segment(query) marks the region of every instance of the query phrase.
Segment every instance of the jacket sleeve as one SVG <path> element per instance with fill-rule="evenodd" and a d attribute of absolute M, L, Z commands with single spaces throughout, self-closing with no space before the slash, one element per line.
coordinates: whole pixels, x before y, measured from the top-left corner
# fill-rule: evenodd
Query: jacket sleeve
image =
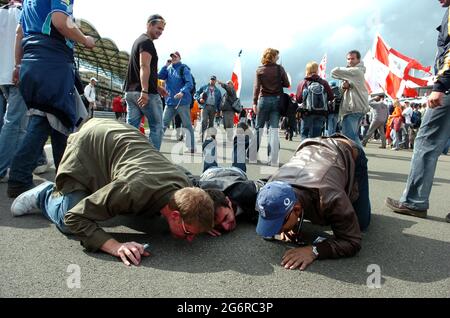
<path fill-rule="evenodd" d="M 326 205 L 330 208 L 327 218 L 331 225 L 333 231 L 334 237 L 326 240 L 320 243 L 316 244 L 319 255 L 319 259 L 337 258 L 354 256 L 361 248 L 361 234 L 357 217 L 349 198 L 344 192 L 336 194 Z"/>
<path fill-rule="evenodd" d="M 140 204 L 130 199 L 130 192 L 126 182 L 120 181 L 116 181 L 107 185 L 84 199 L 67 212 L 64 218 L 64 222 L 68 229 L 81 240 L 82 245 L 89 251 L 94 252 L 100 249 L 102 245 L 113 237 L 98 226 L 96 222 L 110 219 L 124 211 L 131 212 L 131 204 Z"/>
<path fill-rule="evenodd" d="M 256 73 L 254 85 L 253 94 L 253 105 L 257 105 L 261 89 L 261 85 L 260 78 L 257 73 Z"/>
<path fill-rule="evenodd" d="M 361 75 L 361 71 L 359 69 L 355 67 L 351 67 L 347 68 L 348 67 L 338 67 L 334 69 L 333 69 L 331 74 L 333 78 L 350 82 L 357 82 Z"/>
<path fill-rule="evenodd" d="M 161 80 L 167 80 L 168 76 L 168 70 L 167 66 L 163 66 L 158 74 L 158 78 Z"/>
<path fill-rule="evenodd" d="M 303 101 L 303 92 L 305 88 L 306 81 L 301 81 L 298 86 L 297 88 L 296 99 L 298 103 L 302 103 Z"/>
<path fill-rule="evenodd" d="M 205 88 L 205 86 L 203 86 L 199 88 L 196 92 L 194 98 L 198 100 L 198 98 L 199 100 L 201 96 L 200 96 L 203 92 Z"/>
<path fill-rule="evenodd" d="M 185 67 L 184 76 L 184 78 L 182 78 L 182 81 L 184 81 L 184 86 L 181 88 L 180 93 L 181 91 L 184 95 L 189 94 L 190 94 L 191 89 L 193 88 L 193 84 L 192 75 L 190 69 L 187 67 Z"/>
<path fill-rule="evenodd" d="M 282 85 L 283 87 L 288 88 L 292 85 L 291 84 L 288 77 L 286 72 L 284 68 L 282 67 L 284 66 L 280 66 L 281 68 Z"/>

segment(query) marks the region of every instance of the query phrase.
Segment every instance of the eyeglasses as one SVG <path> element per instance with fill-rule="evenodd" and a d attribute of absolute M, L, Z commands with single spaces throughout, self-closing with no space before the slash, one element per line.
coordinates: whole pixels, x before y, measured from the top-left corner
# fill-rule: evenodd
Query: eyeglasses
<path fill-rule="evenodd" d="M 297 222 L 295 228 L 296 229 L 291 231 L 293 232 L 286 233 L 285 231 L 285 235 L 294 243 L 298 245 L 303 246 L 307 245 L 301 238 L 301 236 L 300 231 L 303 223 L 304 217 L 304 212 L 302 208 L 301 215 L 298 219 L 297 217 Z M 293 212 L 295 210 L 294 209 L 285 217 L 283 225 L 284 223 L 285 225 L 287 221 L 288 223 L 289 218 Z"/>
<path fill-rule="evenodd" d="M 189 236 L 195 235 L 194 234 L 186 229 L 185 224 L 183 219 L 181 219 L 182 228 L 183 228 L 184 234 L 186 237 Z"/>

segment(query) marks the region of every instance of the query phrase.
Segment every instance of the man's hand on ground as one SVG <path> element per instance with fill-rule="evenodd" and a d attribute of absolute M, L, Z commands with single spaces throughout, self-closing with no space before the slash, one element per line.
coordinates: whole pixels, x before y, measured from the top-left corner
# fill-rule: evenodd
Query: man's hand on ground
<path fill-rule="evenodd" d="M 312 263 L 314 262 L 316 258 L 312 251 L 312 246 L 306 246 L 308 247 L 303 247 L 291 249 L 286 252 L 283 257 L 281 265 L 285 267 L 285 269 L 290 269 L 290 270 L 298 268 L 303 271 Z"/>
<path fill-rule="evenodd" d="M 121 243 L 113 239 L 109 239 L 111 240 L 106 241 L 100 249 L 105 252 L 109 254 L 120 258 L 125 265 L 129 266 L 131 265 L 130 261 L 136 266 L 140 264 L 141 260 L 141 256 L 147 257 L 151 254 L 144 250 L 144 245 L 134 242 Z"/>

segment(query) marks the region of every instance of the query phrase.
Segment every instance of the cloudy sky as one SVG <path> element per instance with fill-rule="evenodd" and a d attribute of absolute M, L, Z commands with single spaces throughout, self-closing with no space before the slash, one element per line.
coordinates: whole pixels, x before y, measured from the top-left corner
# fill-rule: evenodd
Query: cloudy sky
<path fill-rule="evenodd" d="M 190 66 L 198 85 L 206 83 L 210 74 L 214 74 L 223 80 L 229 79 L 238 53 L 242 48 L 243 86 L 241 98 L 246 104 L 251 100 L 254 75 L 264 49 L 270 47 L 280 49 L 281 62 L 293 78 L 292 92 L 303 77 L 306 63 L 312 60 L 320 62 L 324 54 L 328 54 L 328 72 L 335 66 L 344 66 L 346 53 L 352 49 L 359 49 L 363 55 L 373 46 L 374 36 L 378 31 L 388 44 L 402 53 L 415 58 L 425 65 L 433 65 L 436 48 L 437 32 L 435 28 L 440 24 L 444 11 L 437 0 L 299 0 L 295 1 L 287 0 L 229 0 L 225 1 L 207 0 L 158 0 L 136 0 L 129 2 L 114 0 L 102 1 L 76 0 L 74 10 L 75 17 L 85 19 L 94 25 L 101 36 L 112 39 L 121 50 L 130 52 L 134 40 L 146 30 L 146 20 L 149 15 L 159 13 L 166 19 L 167 23 L 164 33 L 155 43 L 160 59 L 160 66 L 164 63 L 170 52 L 178 50 L 182 57 L 182 61 Z"/>

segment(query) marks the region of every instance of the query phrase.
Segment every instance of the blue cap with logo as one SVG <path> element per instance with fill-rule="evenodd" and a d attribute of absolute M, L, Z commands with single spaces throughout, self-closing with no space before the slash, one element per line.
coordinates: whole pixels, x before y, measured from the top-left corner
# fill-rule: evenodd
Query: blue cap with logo
<path fill-rule="evenodd" d="M 256 208 L 259 213 L 258 223 L 256 229 L 256 233 L 264 237 L 271 237 L 279 233 L 283 225 L 285 217 L 292 209 L 297 201 L 297 198 L 294 189 L 287 183 L 279 181 L 275 181 L 266 184 L 258 193 L 256 204 Z"/>

